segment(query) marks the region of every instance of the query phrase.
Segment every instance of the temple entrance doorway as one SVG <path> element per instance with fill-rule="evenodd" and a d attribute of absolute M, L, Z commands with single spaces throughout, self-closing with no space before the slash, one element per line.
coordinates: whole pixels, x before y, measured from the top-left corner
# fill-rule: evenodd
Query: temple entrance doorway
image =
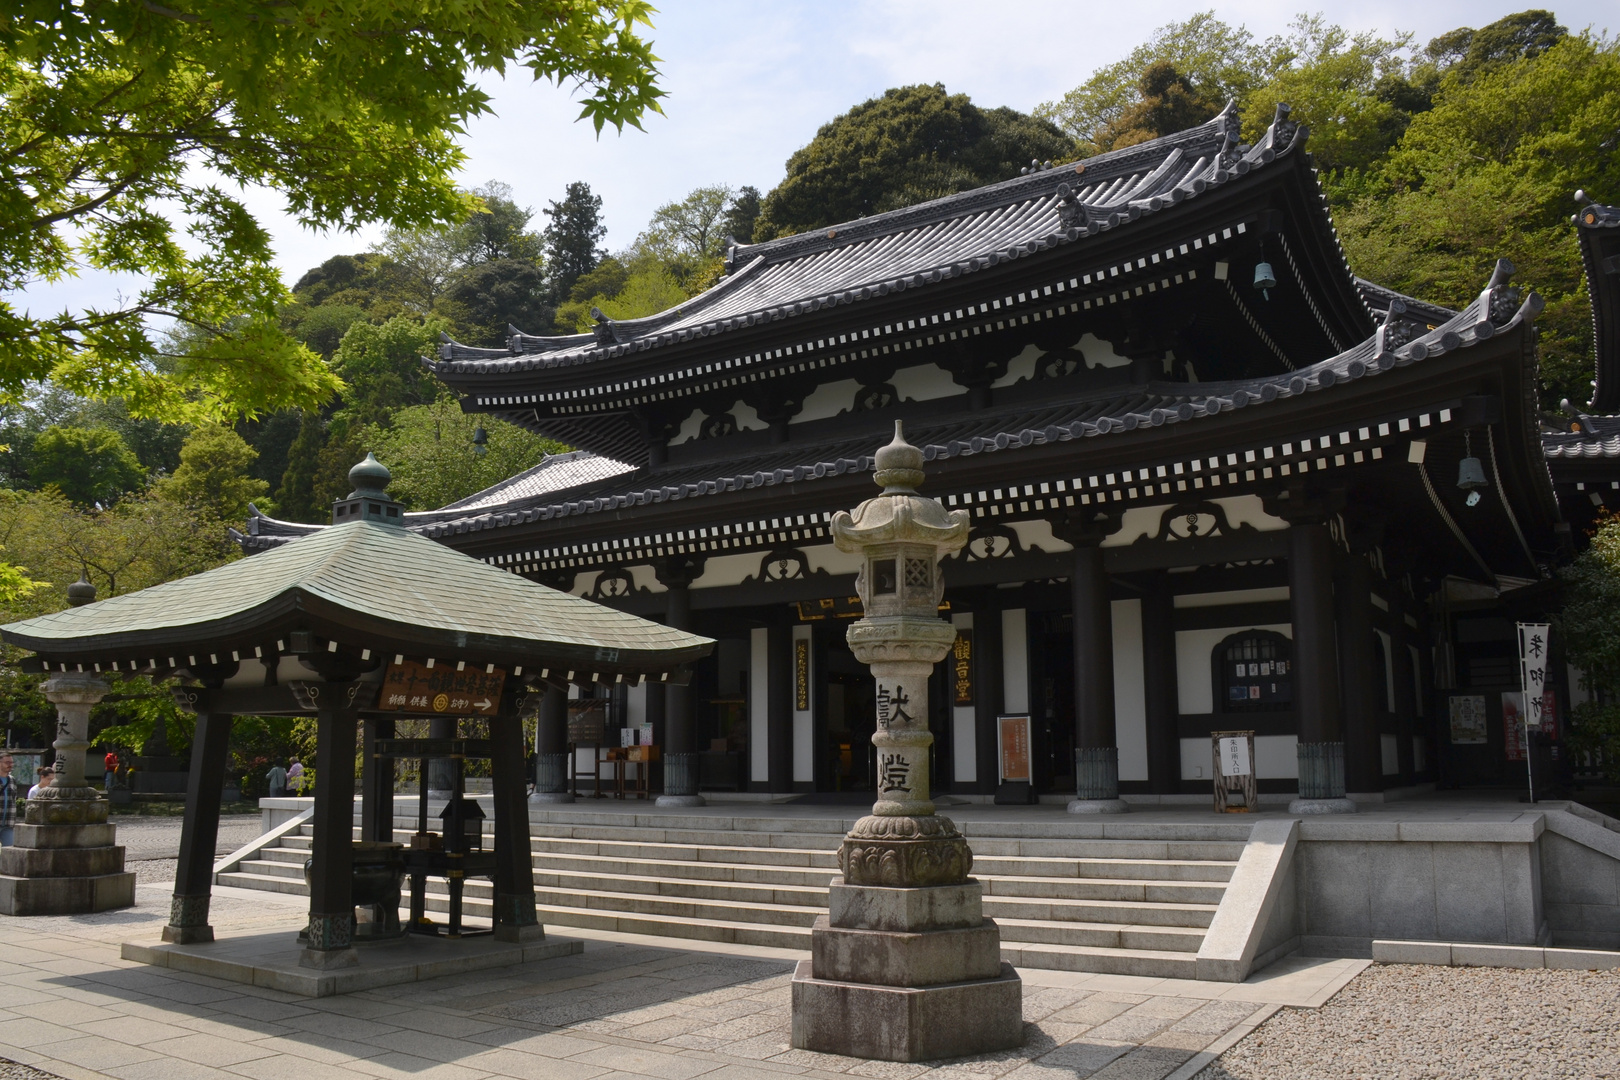
<path fill-rule="evenodd" d="M 1073 639 L 1070 613 L 1059 611 L 1030 612 L 1029 621 L 1030 702 L 1033 786 L 1037 792 L 1074 792 L 1073 738 L 1074 722 L 1074 678 Z"/>
<path fill-rule="evenodd" d="M 875 748 L 871 742 L 875 727 L 875 683 L 868 669 L 855 658 L 843 636 L 844 623 L 834 625 L 836 632 L 825 635 L 822 654 L 822 707 L 817 718 L 816 742 L 817 750 L 816 789 L 822 792 L 875 792 Z"/>

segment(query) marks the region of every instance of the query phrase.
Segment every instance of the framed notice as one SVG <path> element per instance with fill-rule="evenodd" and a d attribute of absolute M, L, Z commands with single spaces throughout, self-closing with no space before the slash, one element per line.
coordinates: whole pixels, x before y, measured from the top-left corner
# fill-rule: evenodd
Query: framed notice
<path fill-rule="evenodd" d="M 1253 812 L 1258 801 L 1254 743 L 1255 732 L 1245 731 L 1212 731 L 1213 784 L 1214 808 L 1216 813 Z M 1236 796 L 1241 796 L 1241 803 L 1237 802 Z"/>
<path fill-rule="evenodd" d="M 1449 700 L 1450 742 L 1455 745 L 1483 744 L 1487 742 L 1486 729 L 1486 699 L 1484 695 L 1450 695 Z"/>
<path fill-rule="evenodd" d="M 999 771 L 1002 782 L 1021 782 L 1028 783 L 1032 781 L 1031 762 L 1031 716 L 1024 715 L 998 716 Z"/>

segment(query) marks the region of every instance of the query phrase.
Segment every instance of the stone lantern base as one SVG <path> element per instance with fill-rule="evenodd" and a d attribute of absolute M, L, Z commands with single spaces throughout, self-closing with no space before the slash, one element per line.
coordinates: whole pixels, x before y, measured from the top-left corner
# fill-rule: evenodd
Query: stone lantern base
<path fill-rule="evenodd" d="M 107 822 L 108 802 L 97 797 L 33 801 L 26 810 L 26 823 L 15 826 L 15 845 L 0 849 L 0 914 L 24 916 L 82 914 L 133 906 L 135 899 L 135 873 L 124 871 L 124 847 L 114 845 L 115 827 Z"/>
<path fill-rule="evenodd" d="M 830 884 L 830 914 L 817 919 L 812 931 L 812 959 L 798 963 L 792 983 L 792 1045 L 796 1048 L 870 1059 L 914 1062 L 1015 1048 L 1023 1044 L 1021 980 L 1010 964 L 1001 961 L 998 926 L 982 915 L 982 887 L 973 878 L 956 885 L 905 888 L 847 884 L 839 877 Z"/>

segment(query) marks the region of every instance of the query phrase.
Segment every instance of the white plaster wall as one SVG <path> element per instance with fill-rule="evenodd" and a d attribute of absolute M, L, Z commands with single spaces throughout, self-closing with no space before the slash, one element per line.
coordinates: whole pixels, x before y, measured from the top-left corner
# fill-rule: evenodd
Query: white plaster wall
<path fill-rule="evenodd" d="M 1130 365 L 1130 359 L 1116 353 L 1112 344 L 1099 338 L 1088 332 L 1079 339 L 1075 346 L 1084 355 L 1087 368 L 1115 368 Z"/>
<path fill-rule="evenodd" d="M 693 589 L 702 589 L 737 585 L 759 574 L 763 553 L 758 551 L 751 553 L 707 557 L 702 575 L 691 584 Z"/>
<path fill-rule="evenodd" d="M 1040 518 L 1026 521 L 1006 522 L 1007 526 L 1015 533 L 1026 550 L 1043 553 L 1060 553 L 1074 550 L 1072 545 L 1056 537 L 1048 520 Z"/>
<path fill-rule="evenodd" d="M 813 645 L 809 653 L 809 710 L 793 709 L 793 778 L 795 782 L 814 782 L 814 713 L 816 688 L 816 675 Z M 813 627 L 806 625 L 797 625 L 792 628 L 792 642 L 810 641 Z M 796 694 L 790 680 L 797 678 L 791 652 L 789 662 L 790 683 L 789 694 Z M 790 648 L 796 648 L 796 644 L 790 644 Z"/>
<path fill-rule="evenodd" d="M 626 567 L 636 589 L 659 593 L 668 592 L 667 587 L 658 581 L 654 567 L 644 564 L 639 564 Z M 584 596 L 591 592 L 604 571 L 595 570 L 577 573 L 570 591 L 573 595 Z"/>
<path fill-rule="evenodd" d="M 1395 713 L 1395 695 L 1394 670 L 1392 650 L 1392 639 L 1386 632 L 1375 628 L 1375 632 L 1378 636 L 1384 654 L 1385 684 L 1385 711 Z"/>
<path fill-rule="evenodd" d="M 1176 595 L 1173 602 L 1175 608 L 1198 608 L 1262 602 L 1287 601 L 1289 597 L 1289 589 L 1285 586 L 1184 594 Z"/>
<path fill-rule="evenodd" d="M 805 552 L 810 573 L 824 571 L 830 574 L 849 574 L 858 573 L 861 568 L 863 557 L 859 552 L 842 552 L 834 545 L 829 544 L 800 549 Z"/>
<path fill-rule="evenodd" d="M 671 438 L 670 445 L 676 445 L 695 440 L 699 435 L 703 421 L 708 417 L 702 410 L 694 410 L 682 423 L 675 436 Z"/>
<path fill-rule="evenodd" d="M 1297 779 L 1297 737 L 1293 735 L 1278 736 L 1258 736 L 1255 740 L 1255 766 L 1257 779 Z M 1212 781 L 1212 746 L 1209 738 L 1182 738 L 1180 742 L 1182 779 Z M 1241 723 L 1233 722 L 1230 730 L 1243 730 Z"/>
<path fill-rule="evenodd" d="M 952 737 L 954 778 L 957 782 L 969 783 L 977 781 L 976 766 L 976 709 L 972 706 L 952 706 Z M 952 625 L 958 630 L 971 630 L 973 626 L 973 613 L 954 613 L 951 618 Z M 974 657 L 974 668 L 982 668 L 982 658 Z M 979 672 L 975 670 L 974 679 L 979 678 Z M 952 660 L 947 655 L 946 664 Z"/>
<path fill-rule="evenodd" d="M 1275 631 L 1291 639 L 1291 624 L 1271 624 L 1258 626 L 1238 626 L 1204 630 L 1176 631 L 1176 642 L 1179 713 L 1189 715 L 1214 713 L 1211 664 L 1212 649 L 1224 638 L 1247 629 Z"/>
<path fill-rule="evenodd" d="M 1027 652 L 1027 628 L 1026 609 L 1004 609 L 1002 617 L 1003 712 L 1009 714 L 1023 714 L 1029 711 L 1029 678 Z"/>
<path fill-rule="evenodd" d="M 1260 498 L 1253 495 L 1203 499 L 1222 508 L 1230 525 L 1235 529 L 1247 525 L 1259 531 L 1279 531 L 1288 527 L 1286 521 L 1267 514 Z M 1144 537 L 1157 538 L 1164 513 L 1175 503 L 1127 509 L 1123 516 L 1120 528 L 1101 543 L 1105 547 L 1119 547 L 1131 544 Z"/>
<path fill-rule="evenodd" d="M 954 396 L 964 393 L 964 388 L 953 381 L 951 374 L 936 364 L 926 364 L 899 369 L 890 381 L 894 387 L 901 401 L 924 401 Z"/>
<path fill-rule="evenodd" d="M 1126 510 L 1121 519 L 1120 528 L 1101 542 L 1100 547 L 1120 547 L 1127 546 L 1144 537 L 1153 538 L 1157 536 L 1162 517 L 1172 504 L 1165 504 L 1157 506 L 1135 507 Z"/>
<path fill-rule="evenodd" d="M 1032 343 L 1009 362 L 1006 374 L 992 383 L 992 388 L 997 388 L 1010 386 L 1033 377 L 1038 360 L 1044 355 L 1043 351 Z"/>
<path fill-rule="evenodd" d="M 769 633 L 767 628 L 751 628 L 750 633 L 749 720 L 750 776 L 753 781 L 758 782 L 768 780 L 769 762 L 768 695 Z"/>
<path fill-rule="evenodd" d="M 1141 601 L 1136 598 L 1111 601 L 1116 735 L 1120 781 L 1147 781 L 1148 769 Z"/>
<path fill-rule="evenodd" d="M 860 383 L 854 379 L 845 379 L 819 385 L 803 402 L 800 412 L 790 420 L 790 424 L 804 423 L 836 416 L 851 409 L 856 395 L 860 388 Z"/>
<path fill-rule="evenodd" d="M 1398 736 L 1390 734 L 1381 734 L 1380 738 L 1381 756 L 1381 775 L 1388 776 L 1399 774 L 1398 751 Z"/>
<path fill-rule="evenodd" d="M 738 429 L 743 431 L 764 430 L 769 429 L 769 424 L 760 418 L 755 408 L 739 399 L 732 404 L 731 408 L 727 410 L 736 422 Z"/>
<path fill-rule="evenodd" d="M 626 721 L 628 726 L 635 727 L 647 726 L 647 696 L 650 691 L 649 684 L 644 682 L 628 688 L 626 694 Z"/>

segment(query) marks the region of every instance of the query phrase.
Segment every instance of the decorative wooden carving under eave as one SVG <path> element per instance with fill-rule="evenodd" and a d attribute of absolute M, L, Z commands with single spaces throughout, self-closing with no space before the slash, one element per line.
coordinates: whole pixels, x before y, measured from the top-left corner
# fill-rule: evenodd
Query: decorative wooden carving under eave
<path fill-rule="evenodd" d="M 1076 508 L 1048 517 L 1054 536 L 1076 547 L 1096 546 L 1119 529 L 1123 520 L 1123 509 Z"/>
<path fill-rule="evenodd" d="M 1163 512 L 1157 532 L 1151 535 L 1146 534 L 1134 541 L 1133 546 L 1243 535 L 1258 535 L 1259 531 L 1247 523 L 1234 526 L 1230 522 L 1223 507 L 1212 502 L 1191 502 L 1174 505 Z"/>
<path fill-rule="evenodd" d="M 592 587 L 586 595 L 588 599 L 605 602 L 643 596 L 651 594 L 651 590 L 644 587 L 638 587 L 631 572 L 626 567 L 616 567 L 601 572 Z"/>
<path fill-rule="evenodd" d="M 688 587 L 702 576 L 707 557 L 685 554 L 674 554 L 656 560 L 652 562 L 657 580 L 668 588 Z"/>

